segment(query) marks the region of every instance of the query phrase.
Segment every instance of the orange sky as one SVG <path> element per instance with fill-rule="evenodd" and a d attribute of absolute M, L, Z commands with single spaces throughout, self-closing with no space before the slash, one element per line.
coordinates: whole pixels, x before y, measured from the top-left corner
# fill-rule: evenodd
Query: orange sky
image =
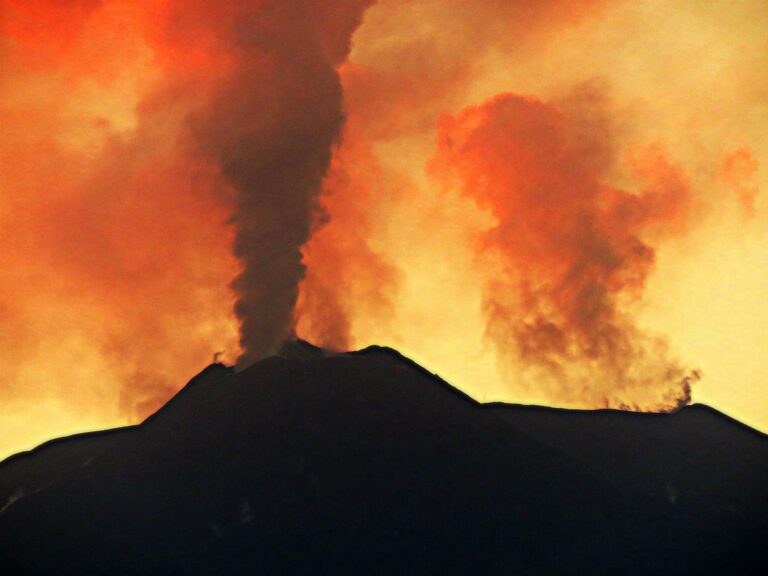
<path fill-rule="evenodd" d="M 692 382 L 694 401 L 706 402 L 762 430 L 768 430 L 768 369 L 761 360 L 768 345 L 768 253 L 766 191 L 768 107 L 768 6 L 759 0 L 732 2 L 676 0 L 506 2 L 497 0 L 380 0 L 366 12 L 346 62 L 338 64 L 365 2 L 306 1 L 319 18 L 311 32 L 340 74 L 347 119 L 326 175 L 320 203 L 308 225 L 313 238 L 302 248 L 306 270 L 294 316 L 297 334 L 333 348 L 356 348 L 372 343 L 392 345 L 480 399 L 587 407 L 670 408 Z M 234 191 L 218 156 L 207 152 L 195 127 L 214 120 L 227 127 L 234 109 L 259 124 L 269 108 L 220 99 L 222 94 L 237 94 L 236 73 L 265 74 L 254 81 L 265 102 L 278 90 L 268 64 L 244 58 L 222 23 L 232 15 L 206 1 L 4 0 L 0 3 L 0 227 L 0 457 L 61 434 L 131 422 L 145 416 L 221 351 L 232 362 L 240 352 L 230 283 L 242 266 L 232 254 Z M 281 35 L 285 24 L 258 22 L 254 24 Z"/>

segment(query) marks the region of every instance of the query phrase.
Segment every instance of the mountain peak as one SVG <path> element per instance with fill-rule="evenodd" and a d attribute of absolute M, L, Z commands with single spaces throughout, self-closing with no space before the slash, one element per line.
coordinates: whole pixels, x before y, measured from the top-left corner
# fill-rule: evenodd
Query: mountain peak
<path fill-rule="evenodd" d="M 206 368 L 160 411 L 139 426 L 56 441 L 0 465 L 0 568 L 7 574 L 89 574 L 412 573 L 416 572 L 564 574 L 568 573 L 683 574 L 752 573 L 766 573 L 768 557 L 762 541 L 768 527 L 768 440 L 725 418 L 683 417 L 709 411 L 697 406 L 662 415 L 479 404 L 394 350 L 377 346 L 346 354 L 329 353 L 299 340 L 241 372 L 217 363 Z"/>

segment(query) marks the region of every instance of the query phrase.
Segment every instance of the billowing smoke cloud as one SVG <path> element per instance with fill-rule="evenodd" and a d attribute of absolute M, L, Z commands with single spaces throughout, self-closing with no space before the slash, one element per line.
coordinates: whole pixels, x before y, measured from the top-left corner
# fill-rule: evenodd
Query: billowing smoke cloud
<path fill-rule="evenodd" d="M 644 150 L 630 160 L 639 188 L 634 194 L 603 183 L 600 169 L 607 164 L 605 147 L 590 144 L 589 132 L 555 108 L 530 97 L 504 94 L 441 121 L 435 170 L 441 177 L 457 179 L 461 190 L 494 215 L 497 224 L 481 235 L 479 251 L 494 264 L 496 272 L 487 282 L 483 305 L 488 319 L 487 330 L 502 355 L 514 355 L 518 365 L 534 367 L 538 386 L 554 383 L 560 402 L 589 406 L 600 405 L 638 409 L 671 409 L 690 401 L 690 382 L 682 368 L 667 357 L 664 342 L 639 330 L 626 311 L 632 300 L 638 299 L 654 263 L 655 250 L 644 238 L 650 233 L 664 233 L 684 227 L 690 199 L 688 178 L 656 149 Z"/>
<path fill-rule="evenodd" d="M 61 434 L 139 420 L 160 405 L 179 385 L 178 373 L 190 375 L 220 346 L 236 351 L 236 323 L 230 318 L 231 296 L 226 284 L 238 270 L 231 253 L 231 237 L 225 223 L 229 211 L 216 168 L 193 154 L 181 128 L 183 116 L 195 100 L 190 90 L 174 99 L 170 88 L 177 77 L 159 66 L 164 57 L 152 41 L 167 23 L 164 2 L 39 1 L 31 2 L 0 1 L 0 125 L 4 126 L 0 147 L 0 223 L 3 263 L 0 267 L 0 364 L 0 455 Z"/>

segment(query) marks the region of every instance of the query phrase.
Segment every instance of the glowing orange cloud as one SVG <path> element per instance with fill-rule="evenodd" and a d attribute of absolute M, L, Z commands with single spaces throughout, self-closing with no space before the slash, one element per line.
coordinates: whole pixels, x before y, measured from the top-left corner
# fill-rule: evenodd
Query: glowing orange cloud
<path fill-rule="evenodd" d="M 354 117 L 346 127 L 343 147 L 337 150 L 326 180 L 322 200 L 326 214 L 333 214 L 330 218 L 320 219 L 310 241 L 303 251 L 308 273 L 301 287 L 301 295 L 296 312 L 298 321 L 297 330 L 301 336 L 324 347 L 335 350 L 347 350 L 353 348 L 352 318 L 364 317 L 369 321 L 387 323 L 394 310 L 394 302 L 397 297 L 398 271 L 394 265 L 383 258 L 369 242 L 376 215 L 368 213 L 376 195 L 395 194 L 367 142 L 358 135 Z"/>
<path fill-rule="evenodd" d="M 226 285 L 237 269 L 230 254 L 231 232 L 224 225 L 229 212 L 216 167 L 194 154 L 178 114 L 170 113 L 167 105 L 180 99 L 165 96 L 158 83 L 163 71 L 153 64 L 153 50 L 147 42 L 157 2 L 131 6 L 108 3 L 13 2 L 4 4 L 3 62 L 14 74 L 4 77 L 1 119 L 5 132 L 0 157 L 4 176 L 0 216 L 7 265 L 0 274 L 0 308 L 14 311 L 4 324 L 2 362 L 11 367 L 0 385 L 3 406 L 14 415 L 37 414 L 27 425 L 3 431 L 8 443 L 18 443 L 83 426 L 140 418 L 157 408 L 178 386 L 174 372 L 194 372 L 188 367 L 208 360 L 218 347 L 236 350 L 227 305 L 232 300 Z"/>
<path fill-rule="evenodd" d="M 439 131 L 438 154 L 433 166 L 439 177 L 458 177 L 460 189 L 493 214 L 498 224 L 483 234 L 479 249 L 497 260 L 499 267 L 489 279 L 484 304 L 488 319 L 488 330 L 502 354 L 515 354 L 520 363 L 552 371 L 551 380 L 557 383 L 556 400 L 569 404 L 618 406 L 642 409 L 668 409 L 690 401 L 690 391 L 683 386 L 684 371 L 664 357 L 663 343 L 640 332 L 631 322 L 620 300 L 639 296 L 654 263 L 654 249 L 641 238 L 649 227 L 664 225 L 679 229 L 685 220 L 690 193 L 686 176 L 655 152 L 634 160 L 633 167 L 644 188 L 634 195 L 602 183 L 600 171 L 604 154 L 573 134 L 569 120 L 556 109 L 535 99 L 503 94 L 478 107 L 468 108 L 455 117 L 443 118 Z"/>

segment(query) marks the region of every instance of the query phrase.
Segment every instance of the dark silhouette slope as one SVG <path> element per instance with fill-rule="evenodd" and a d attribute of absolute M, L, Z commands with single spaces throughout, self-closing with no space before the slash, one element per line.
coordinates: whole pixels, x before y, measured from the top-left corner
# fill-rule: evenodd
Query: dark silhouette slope
<path fill-rule="evenodd" d="M 306 573 L 414 574 L 765 574 L 768 569 L 764 540 L 768 526 L 768 442 L 766 437 L 704 406 L 691 406 L 671 416 L 479 404 L 393 350 L 376 347 L 350 354 L 329 354 L 305 344 L 295 344 L 239 373 L 219 364 L 210 365 L 143 425 L 54 441 L 0 463 L 0 574 L 283 574 Z"/>

